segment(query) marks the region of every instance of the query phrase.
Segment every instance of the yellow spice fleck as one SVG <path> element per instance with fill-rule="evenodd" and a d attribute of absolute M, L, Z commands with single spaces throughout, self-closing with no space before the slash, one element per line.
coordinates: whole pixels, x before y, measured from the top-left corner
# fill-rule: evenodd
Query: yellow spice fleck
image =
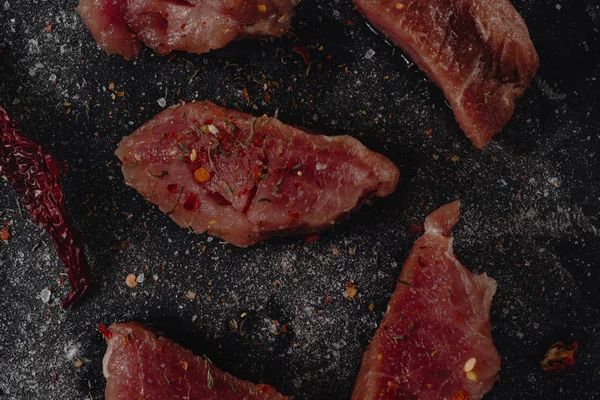
<path fill-rule="evenodd" d="M 466 377 L 470 380 L 476 382 L 478 382 L 478 377 L 474 370 L 466 373 Z"/>
<path fill-rule="evenodd" d="M 260 3 L 257 7 L 259 12 L 263 13 L 267 11 L 267 7 L 265 5 L 261 4 Z"/>
<path fill-rule="evenodd" d="M 463 371 L 467 373 L 473 371 L 474 367 L 475 368 L 477 361 L 477 359 L 473 357 L 470 357 L 465 363 L 463 367 Z"/>

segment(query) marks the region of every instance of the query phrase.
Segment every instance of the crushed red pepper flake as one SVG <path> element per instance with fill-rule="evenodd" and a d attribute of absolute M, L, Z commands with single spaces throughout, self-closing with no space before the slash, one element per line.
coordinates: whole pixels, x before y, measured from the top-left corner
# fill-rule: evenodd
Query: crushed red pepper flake
<path fill-rule="evenodd" d="M 6 241 L 12 236 L 9 230 L 9 228 L 6 222 L 5 221 L 4 225 L 1 230 L 0 237 L 1 240 Z"/>
<path fill-rule="evenodd" d="M 48 33 L 50 33 L 52 31 L 53 27 L 53 25 L 51 24 L 47 24 L 45 28 L 45 32 Z"/>
<path fill-rule="evenodd" d="M 541 362 L 542 369 L 549 372 L 560 372 L 572 368 L 575 364 L 574 355 L 578 347 L 578 343 L 576 341 L 569 345 L 565 345 L 562 341 L 557 341 L 549 348 L 544 358 Z"/>
<path fill-rule="evenodd" d="M 246 88 L 243 88 L 242 91 L 243 98 L 247 101 L 250 102 L 250 98 L 248 92 Z"/>
<path fill-rule="evenodd" d="M 318 241 L 320 237 L 318 233 L 315 233 L 310 235 L 306 237 L 305 237 L 304 241 L 305 243 L 309 243 Z"/>
<path fill-rule="evenodd" d="M 293 51 L 301 55 L 305 64 L 309 64 L 311 60 L 311 55 L 310 51 L 307 46 L 301 45 L 296 45 L 298 46 L 293 46 Z"/>
<path fill-rule="evenodd" d="M 413 224 L 411 224 L 408 229 L 410 233 L 419 236 L 421 235 L 423 231 L 423 227 L 419 225 Z"/>
<path fill-rule="evenodd" d="M 356 285 L 353 282 L 349 281 L 346 284 L 346 298 L 349 299 L 354 299 L 358 292 Z"/>

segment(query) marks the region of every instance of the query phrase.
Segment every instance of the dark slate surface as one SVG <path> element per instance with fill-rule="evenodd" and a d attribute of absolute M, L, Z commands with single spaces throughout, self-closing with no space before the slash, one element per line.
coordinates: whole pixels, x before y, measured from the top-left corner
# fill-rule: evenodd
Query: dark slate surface
<path fill-rule="evenodd" d="M 74 12 L 75 2 L 63 0 L 29 1 L 3 0 L 0 4 L 0 46 L 4 49 L 0 64 L 0 101 L 27 132 L 70 166 L 62 181 L 69 209 L 85 237 L 93 272 L 94 292 L 76 309 L 63 311 L 58 303 L 68 290 L 58 282 L 64 273 L 45 232 L 20 213 L 18 203 L 8 185 L 0 182 L 0 220 L 7 221 L 14 236 L 0 247 L 0 399 L 100 399 L 105 385 L 100 366 L 105 347 L 95 325 L 133 319 L 154 323 L 176 340 L 200 353 L 206 353 L 218 366 L 242 378 L 269 383 L 297 399 L 344 399 L 350 395 L 362 352 L 382 316 L 405 257 L 416 237 L 407 231 L 410 224 L 421 224 L 426 213 L 458 197 L 463 200 L 463 218 L 455 230 L 455 253 L 473 271 L 485 271 L 498 280 L 499 289 L 492 306 L 494 340 L 503 358 L 501 378 L 486 399 L 591 399 L 600 397 L 600 266 L 600 139 L 598 134 L 600 77 L 600 10 L 598 0 L 566 1 L 519 0 L 515 4 L 527 21 L 542 62 L 538 77 L 518 106 L 511 124 L 482 152 L 473 148 L 457 127 L 440 91 L 396 51 L 370 30 L 348 1 L 304 0 L 298 10 L 291 39 L 237 43 L 208 55 L 154 56 L 147 48 L 135 62 L 101 52 Z M 248 249 L 239 249 L 181 229 L 124 184 L 113 152 L 121 138 L 161 110 L 160 98 L 170 105 L 182 100 L 207 99 L 258 114 L 278 111 L 281 120 L 333 134 L 352 134 L 404 167 L 398 192 L 367 207 L 340 226 L 323 234 L 317 243 L 304 244 L 300 238 L 279 239 Z M 538 366 L 548 346 L 556 340 L 580 342 L 573 371 L 552 376 Z M 314 46 L 311 71 L 292 49 L 294 43 Z M 228 321 L 247 311 L 246 335 L 230 333 Z M 263 81 L 277 80 L 282 88 L 270 91 L 271 103 L 264 103 Z M 133 289 L 124 286 L 126 274 L 144 274 L 144 283 Z M 354 280 L 360 293 L 353 301 L 344 298 L 345 281 Z M 112 99 L 107 87 L 112 81 L 126 95 Z M 274 319 L 289 327 L 286 335 L 275 335 Z M 41 290 L 52 287 L 49 304 L 40 299 Z M 242 88 L 247 88 L 255 109 L 242 98 Z M 193 302 L 185 298 L 188 290 L 197 293 Z M 364 58 L 371 48 L 375 53 L 371 59 Z"/>

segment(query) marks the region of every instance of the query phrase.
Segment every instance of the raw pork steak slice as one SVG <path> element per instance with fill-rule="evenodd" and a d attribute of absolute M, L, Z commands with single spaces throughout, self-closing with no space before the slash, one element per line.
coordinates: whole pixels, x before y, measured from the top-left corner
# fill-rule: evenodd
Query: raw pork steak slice
<path fill-rule="evenodd" d="M 276 119 L 265 117 L 256 118 L 250 115 L 225 109 L 208 102 L 198 102 L 170 108 L 160 113 L 152 120 L 121 141 L 116 153 L 121 160 L 126 183 L 140 192 L 148 200 L 157 205 L 177 223 L 201 233 L 206 231 L 238 246 L 248 246 L 275 235 L 302 234 L 323 230 L 345 216 L 373 196 L 384 197 L 393 192 L 399 179 L 399 169 L 387 158 L 368 149 L 357 140 L 348 136 L 330 137 L 312 134 L 304 130 L 283 124 Z"/>
<path fill-rule="evenodd" d="M 388 309 L 365 354 L 352 398 L 356 400 L 383 399 L 465 400 L 479 399 L 492 388 L 500 367 L 500 358 L 491 339 L 490 305 L 496 289 L 496 282 L 485 274 L 473 275 L 454 257 L 450 230 L 458 220 L 460 203 L 456 201 L 442 207 L 428 216 L 425 221 L 425 233 L 414 245 L 400 275 L 397 287 L 388 305 Z"/>
<path fill-rule="evenodd" d="M 462 129 L 477 148 L 483 148 L 495 134 L 499 133 L 512 117 L 515 100 L 522 96 L 537 71 L 539 60 L 524 21 L 508 0 L 354 0 L 355 4 L 368 20 L 395 44 L 403 49 L 415 62 L 444 92 Z"/>
<path fill-rule="evenodd" d="M 150 400 L 169 400 L 174 399 L 197 400 L 215 400 L 228 399 L 237 400 L 268 399 L 277 400 L 286 398 L 278 393 L 270 386 L 261 384 L 257 385 L 236 378 L 218 369 L 206 358 L 199 357 L 164 337 L 159 337 L 137 322 L 113 324 L 108 329 L 104 328 L 103 332 L 108 346 L 103 362 L 103 372 L 107 382 L 105 393 L 105 400 L 135 400 L 139 399 Z"/>
<path fill-rule="evenodd" d="M 110 53 L 120 54 L 127 58 L 136 57 L 139 53 L 142 42 L 160 54 L 166 54 L 174 50 L 181 50 L 194 53 L 204 53 L 214 49 L 222 48 L 232 41 L 250 36 L 261 36 L 268 35 L 280 37 L 288 31 L 293 13 L 293 8 L 300 0 L 116 0 L 80 0 L 77 10 L 101 48 Z"/>

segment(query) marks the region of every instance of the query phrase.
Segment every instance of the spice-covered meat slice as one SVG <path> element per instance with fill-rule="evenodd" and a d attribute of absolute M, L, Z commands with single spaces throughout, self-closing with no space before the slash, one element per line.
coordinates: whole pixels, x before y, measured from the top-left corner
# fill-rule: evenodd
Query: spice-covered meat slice
<path fill-rule="evenodd" d="M 388 305 L 388 309 L 364 356 L 352 399 L 357 400 L 381 399 L 470 400 L 479 399 L 492 388 L 500 367 L 500 358 L 491 339 L 490 305 L 496 289 L 496 282 L 485 274 L 473 275 L 453 255 L 451 230 L 459 218 L 460 203 L 457 201 L 439 208 L 425 219 L 425 233 L 414 245 L 399 278 L 397 287 Z"/>
<path fill-rule="evenodd" d="M 103 362 L 103 372 L 107 382 L 105 393 L 105 400 L 132 400 L 136 399 L 155 400 L 176 399 L 199 400 L 214 400 L 229 399 L 234 400 L 269 399 L 275 400 L 287 398 L 277 393 L 273 387 L 262 384 L 255 385 L 249 382 L 238 379 L 218 369 L 205 357 L 196 356 L 191 352 L 168 339 L 157 335 L 140 324 L 131 322 L 115 324 L 101 330 L 107 342 L 107 350 Z"/>
<path fill-rule="evenodd" d="M 461 127 L 475 146 L 481 148 L 508 123 L 513 113 L 515 100 L 522 96 L 537 71 L 539 60 L 524 21 L 508 0 L 353 0 L 357 7 L 369 21 L 394 43 L 403 49 L 428 76 L 441 87 L 454 112 L 455 116 Z"/>
<path fill-rule="evenodd" d="M 399 169 L 387 158 L 368 149 L 357 140 L 348 136 L 330 137 L 312 134 L 304 130 L 286 125 L 273 118 L 253 116 L 219 107 L 209 102 L 197 102 L 167 109 L 123 140 L 116 152 L 121 161 L 126 183 L 140 192 L 148 200 L 156 204 L 178 224 L 200 233 L 206 231 L 238 246 L 247 246 L 276 235 L 309 233 L 327 228 L 374 196 L 384 197 L 393 192 L 399 179 Z"/>
<path fill-rule="evenodd" d="M 250 36 L 261 36 L 268 35 L 280 37 L 288 31 L 293 13 L 293 9 L 299 0 L 112 0 L 80 0 L 77 10 L 101 48 L 110 53 L 120 54 L 127 58 L 136 57 L 139 53 L 142 42 L 162 55 L 177 49 L 194 53 L 204 53 L 214 49 L 222 48 L 232 41 Z"/>

